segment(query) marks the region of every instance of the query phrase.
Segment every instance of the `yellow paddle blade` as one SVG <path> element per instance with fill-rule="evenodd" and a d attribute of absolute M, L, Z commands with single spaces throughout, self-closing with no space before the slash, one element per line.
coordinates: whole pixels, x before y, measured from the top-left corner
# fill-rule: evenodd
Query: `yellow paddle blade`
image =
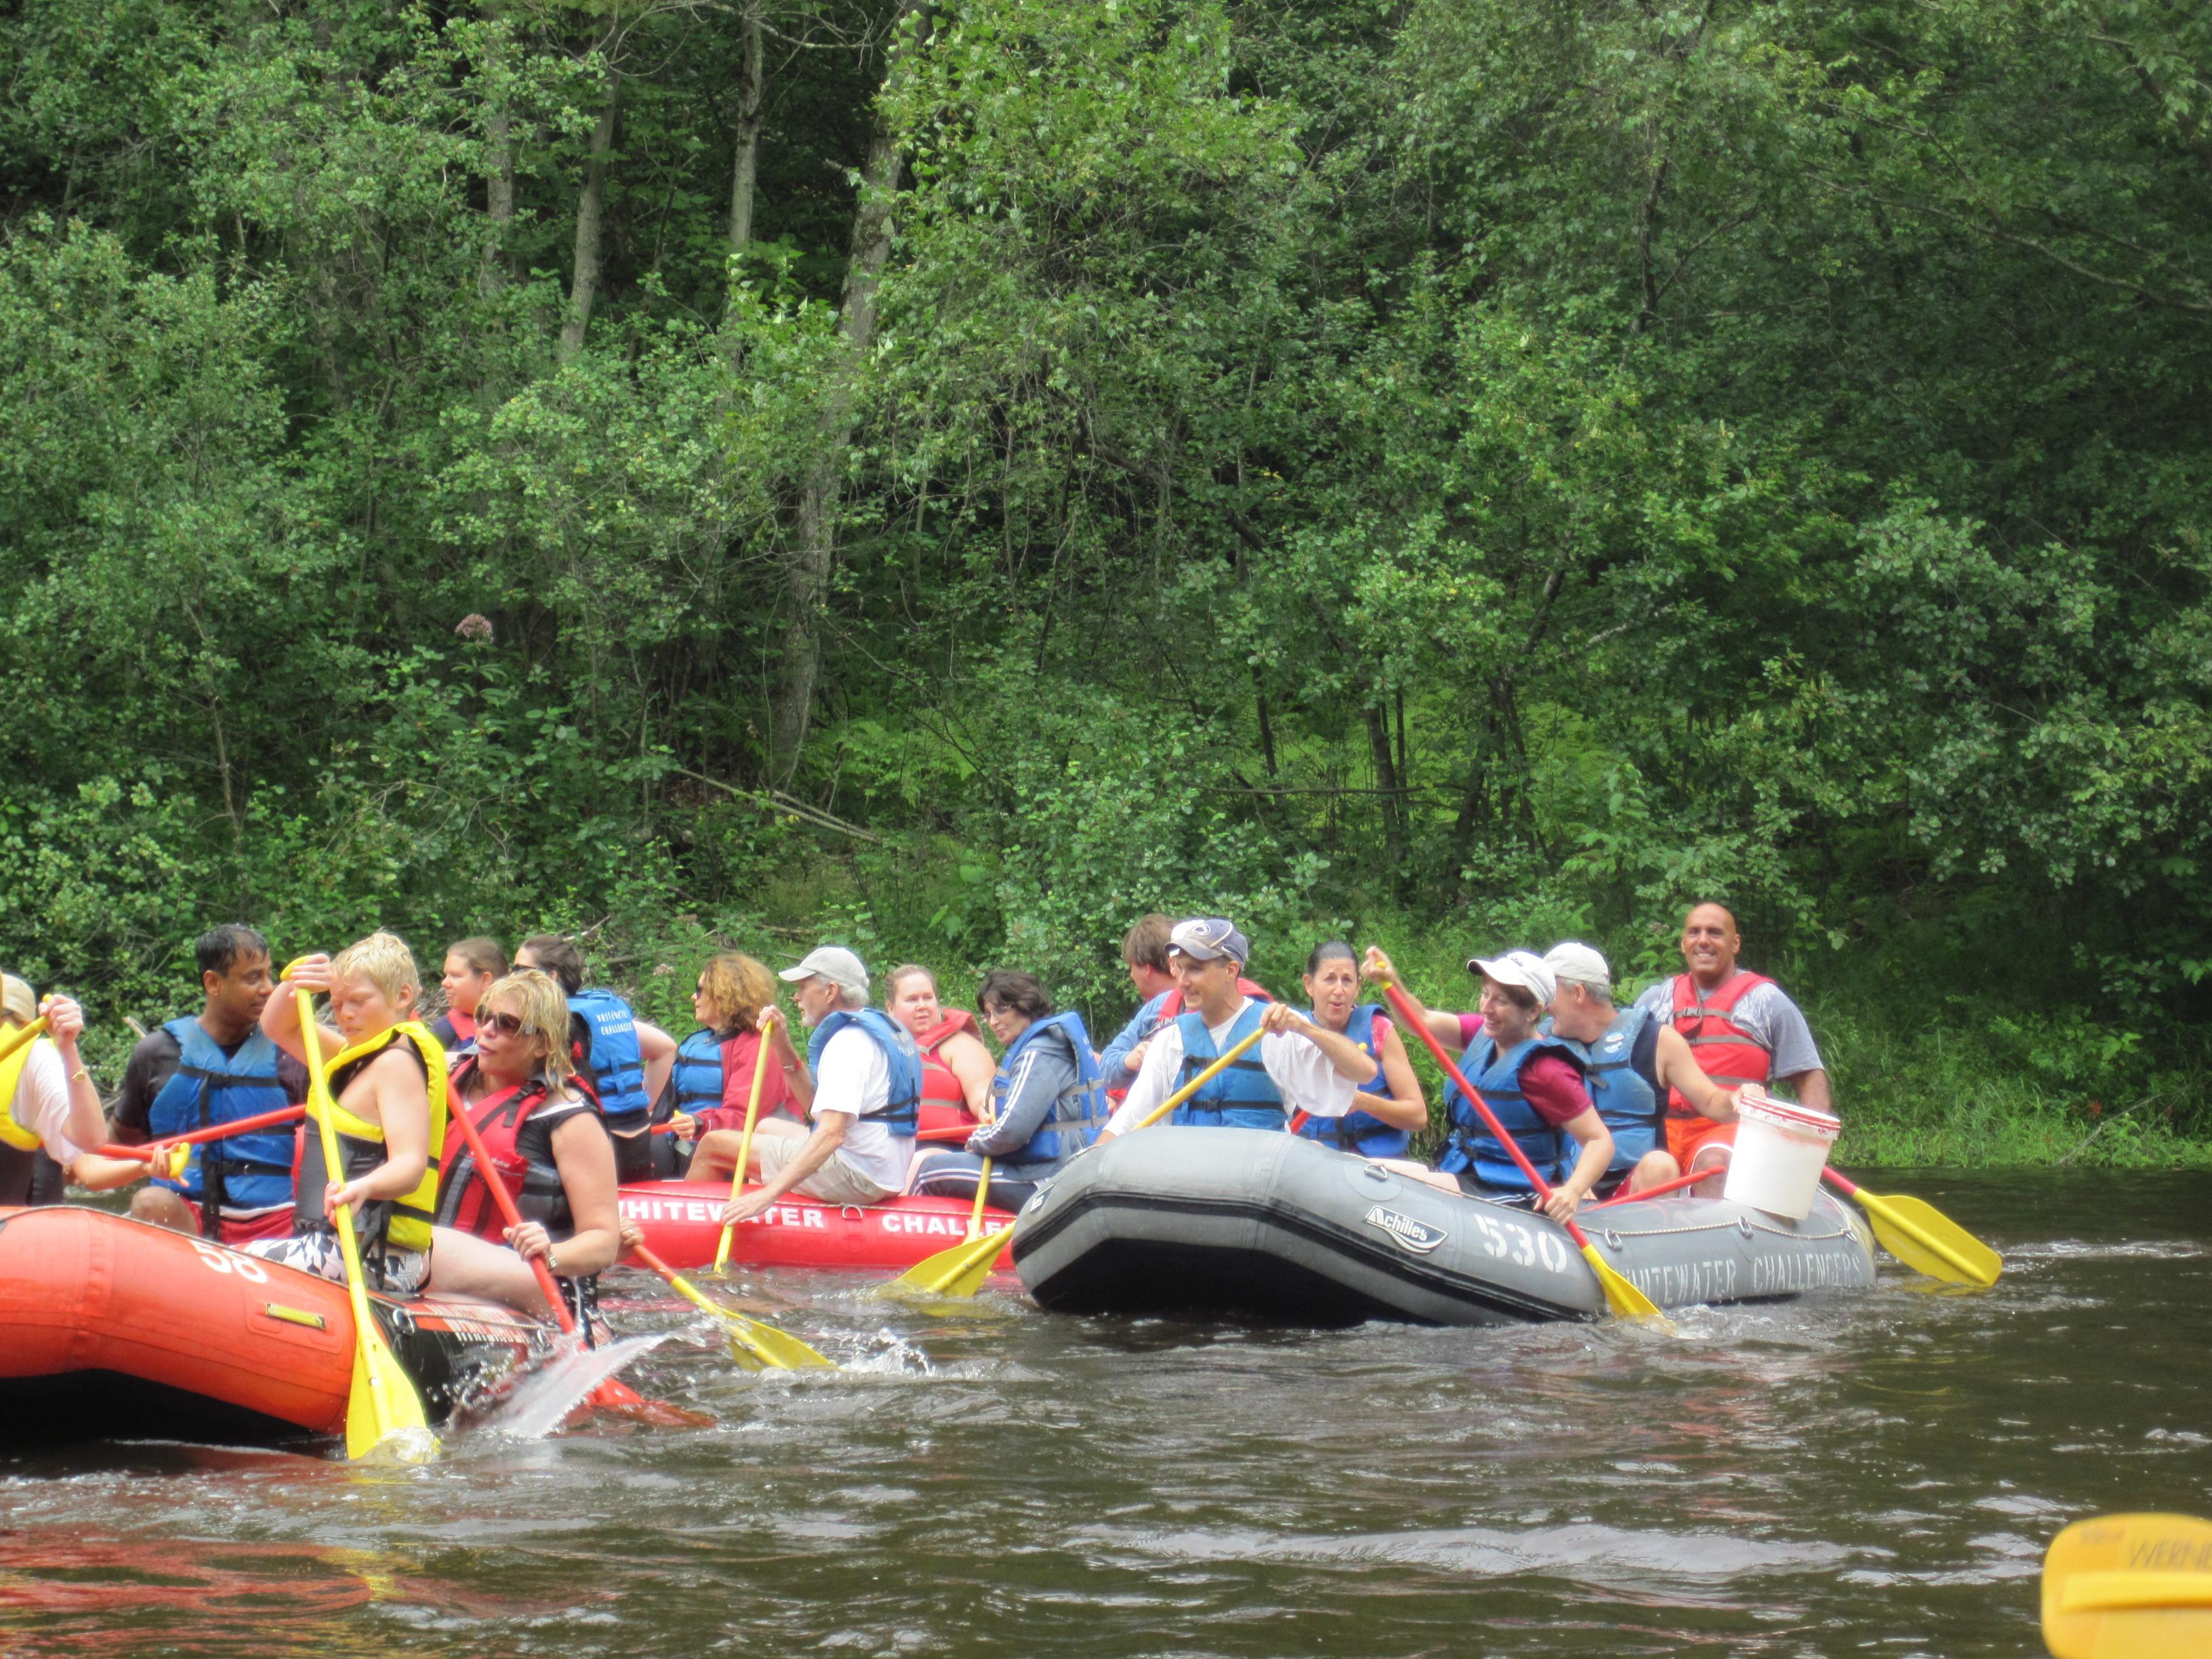
<path fill-rule="evenodd" d="M 1611 1311 L 1617 1316 L 1651 1322 L 1671 1331 L 1674 1326 L 1646 1294 L 1603 1260 L 1594 1244 L 1584 1244 L 1583 1253 L 1595 1272 Z"/>
<path fill-rule="evenodd" d="M 763 1365 L 776 1369 L 836 1369 L 835 1363 L 809 1345 L 778 1328 L 717 1304 L 679 1274 L 669 1273 L 666 1280 L 679 1294 L 724 1324 L 741 1361 L 747 1355 Z"/>
<path fill-rule="evenodd" d="M 924 1259 L 878 1291 L 877 1294 L 937 1299 L 970 1298 L 981 1288 L 1011 1240 L 1010 1229 L 961 1243 Z"/>
<path fill-rule="evenodd" d="M 2212 1650 L 2212 1522 L 2184 1515 L 2133 1514 L 2093 1518 L 2068 1526 L 2051 1543 L 2044 1565 L 2041 1603 L 2043 1638 L 2056 1659 L 2197 1659 Z"/>
<path fill-rule="evenodd" d="M 366 1340 L 357 1340 L 346 1423 L 347 1455 L 355 1461 L 380 1452 L 408 1464 L 434 1461 L 439 1444 L 428 1427 L 416 1389 L 377 1331 L 372 1328 Z"/>
<path fill-rule="evenodd" d="M 1907 1195 L 1880 1197 L 1861 1189 L 1854 1195 L 1871 1219 L 1876 1238 L 1885 1250 L 1907 1266 L 1928 1276 L 1954 1283 L 1988 1286 L 1996 1285 L 2003 1267 L 2001 1255 L 1924 1201 Z"/>

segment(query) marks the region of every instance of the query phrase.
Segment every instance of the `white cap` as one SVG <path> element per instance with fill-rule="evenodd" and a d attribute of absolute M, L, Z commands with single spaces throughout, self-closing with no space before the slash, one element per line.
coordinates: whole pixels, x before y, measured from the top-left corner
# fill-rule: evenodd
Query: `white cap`
<path fill-rule="evenodd" d="M 1558 981 L 1573 981 L 1591 988 L 1610 999 L 1612 986 L 1609 967 L 1604 957 L 1594 948 L 1575 941 L 1558 943 L 1542 959 Z"/>
<path fill-rule="evenodd" d="M 0 975 L 0 1006 L 4 1006 L 4 1012 L 27 1026 L 37 1018 L 37 1001 L 32 988 L 27 982 L 13 975 Z"/>
<path fill-rule="evenodd" d="M 1468 969 L 1503 984 L 1523 988 L 1535 995 L 1540 1006 L 1548 1006 L 1555 999 L 1557 988 L 1555 977 L 1545 961 L 1527 950 L 1512 950 L 1494 959 L 1470 958 L 1467 964 Z"/>
<path fill-rule="evenodd" d="M 810 952 L 797 966 L 781 970 L 779 976 L 786 981 L 797 982 L 818 976 L 830 981 L 847 992 L 866 998 L 870 982 L 866 968 L 857 954 L 842 947 L 824 945 Z"/>
<path fill-rule="evenodd" d="M 1243 964 L 1250 959 L 1250 946 L 1246 936 L 1225 918 L 1191 918 L 1177 923 L 1171 931 L 1169 947 L 1170 952 L 1181 952 L 1200 960 L 1210 960 L 1226 956 Z"/>

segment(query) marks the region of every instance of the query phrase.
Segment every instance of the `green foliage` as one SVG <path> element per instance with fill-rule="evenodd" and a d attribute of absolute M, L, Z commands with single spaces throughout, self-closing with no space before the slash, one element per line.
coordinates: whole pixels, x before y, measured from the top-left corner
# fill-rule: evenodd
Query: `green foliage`
<path fill-rule="evenodd" d="M 986 0 L 770 7 L 752 240 L 728 242 L 746 50 L 741 12 L 694 7 L 33 1 L 0 21 L 0 614 L 10 715 L 0 730 L 0 959 L 143 1016 L 173 1006 L 182 951 L 209 921 L 247 914 L 304 949 L 385 922 L 416 938 L 571 927 L 651 1010 L 680 1022 L 694 958 L 718 940 L 783 953 L 823 933 L 954 971 L 1033 965 L 1100 1024 L 1127 1006 L 1115 944 L 1152 908 L 1235 914 L 1283 986 L 1318 933 L 1382 939 L 1443 995 L 1470 949 L 1585 937 L 1634 979 L 1668 970 L 1680 908 L 1717 895 L 1820 1016 L 1858 1154 L 2164 1159 L 2197 1134 L 2212 975 L 2212 475 L 2203 441 L 2212 329 L 2212 21 L 2175 0 L 1870 0 L 1733 10 L 1433 0 L 1394 8 Z M 818 653 L 805 745 L 771 753 L 782 689 Z M 848 259 L 872 205 L 891 211 L 880 282 Z M 858 191 L 878 132 L 902 164 L 884 204 Z"/>

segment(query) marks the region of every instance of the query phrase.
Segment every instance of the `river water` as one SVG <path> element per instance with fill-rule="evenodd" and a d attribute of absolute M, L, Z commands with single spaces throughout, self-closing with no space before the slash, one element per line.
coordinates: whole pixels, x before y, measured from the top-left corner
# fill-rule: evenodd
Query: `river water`
<path fill-rule="evenodd" d="M 1875 1191 L 1915 1191 L 2006 1252 L 2008 1272 L 1992 1292 L 1937 1291 L 1891 1264 L 1875 1293 L 1685 1313 L 1673 1337 L 1613 1324 L 1468 1331 L 1373 1326 L 1329 1334 L 1050 1317 L 1004 1291 L 944 1317 L 867 1299 L 834 1274 L 746 1281 L 779 1321 L 848 1365 L 840 1374 L 743 1374 L 684 1305 L 629 1274 L 611 1280 L 618 1324 L 671 1334 L 628 1374 L 644 1391 L 715 1413 L 718 1426 L 685 1432 L 605 1425 L 542 1442 L 465 1434 L 427 1469 L 368 1469 L 306 1455 L 155 1445 L 92 1447 L 0 1462 L 0 1654 L 289 1656 L 709 1654 L 1733 1656 L 1956 1659 L 2036 1653 L 2037 1571 L 2047 1540 L 2069 1518 L 2124 1509 L 2212 1510 L 2212 1177 L 1873 1177 Z"/>

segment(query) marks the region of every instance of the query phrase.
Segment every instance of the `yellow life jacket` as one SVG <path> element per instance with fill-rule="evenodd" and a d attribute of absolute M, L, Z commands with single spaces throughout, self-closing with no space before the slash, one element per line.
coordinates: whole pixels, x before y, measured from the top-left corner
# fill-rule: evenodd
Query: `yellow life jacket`
<path fill-rule="evenodd" d="M 296 1215 L 319 1229 L 328 1225 L 322 1212 L 324 1189 L 330 1178 L 353 1180 L 385 1160 L 383 1126 L 355 1115 L 337 1103 L 342 1072 L 356 1071 L 403 1036 L 414 1047 L 424 1066 L 428 1124 L 425 1171 L 415 1188 L 394 1200 L 374 1200 L 363 1206 L 361 1233 L 373 1255 L 382 1243 L 398 1250 L 428 1251 L 439 1193 L 441 1157 L 447 1135 L 446 1054 L 441 1044 L 422 1023 L 408 1020 L 344 1049 L 331 1060 L 325 1074 L 331 1079 L 331 1121 L 338 1137 L 345 1170 L 335 1178 L 324 1170 L 319 1133 L 307 1134 L 298 1181 Z M 319 1118 L 312 1098 L 307 1109 L 311 1121 Z"/>
<path fill-rule="evenodd" d="M 0 1143 L 21 1152 L 37 1152 L 43 1145 L 40 1135 L 21 1125 L 14 1109 L 17 1088 L 33 1052 L 52 1046 L 43 1036 L 21 1046 L 0 1061 Z"/>

